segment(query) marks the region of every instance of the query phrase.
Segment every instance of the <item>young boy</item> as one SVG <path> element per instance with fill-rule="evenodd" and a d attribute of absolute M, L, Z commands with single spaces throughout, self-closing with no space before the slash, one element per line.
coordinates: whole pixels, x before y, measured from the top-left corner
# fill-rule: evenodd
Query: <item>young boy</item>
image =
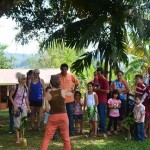
<path fill-rule="evenodd" d="M 135 98 L 137 96 L 141 99 L 144 94 L 146 89 L 146 86 L 143 82 L 143 76 L 141 75 L 136 75 L 135 78 L 136 89 L 135 90 Z"/>
<path fill-rule="evenodd" d="M 133 111 L 135 122 L 134 139 L 135 138 L 136 140 L 143 141 L 144 141 L 145 137 L 144 139 L 144 127 L 145 113 L 145 107 L 141 102 L 140 98 L 139 97 L 135 97 L 135 105 Z"/>

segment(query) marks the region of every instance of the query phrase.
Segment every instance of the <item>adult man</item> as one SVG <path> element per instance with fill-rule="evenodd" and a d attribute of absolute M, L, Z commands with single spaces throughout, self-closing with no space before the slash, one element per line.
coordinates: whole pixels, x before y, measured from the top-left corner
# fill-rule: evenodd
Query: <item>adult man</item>
<path fill-rule="evenodd" d="M 35 127 L 34 123 L 35 121 L 35 113 L 36 111 L 37 119 L 37 130 L 40 130 L 41 113 L 42 101 L 43 99 L 45 86 L 44 85 L 44 80 L 39 77 L 40 71 L 37 69 L 36 68 L 33 72 L 33 77 L 31 81 L 29 83 L 29 93 L 28 93 L 31 109 L 31 129 L 34 129 Z"/>
<path fill-rule="evenodd" d="M 68 71 L 68 65 L 66 64 L 62 64 L 60 67 L 61 73 L 58 74 L 60 78 L 60 86 L 63 90 L 64 89 L 68 91 L 68 93 L 65 98 L 66 107 L 67 113 L 69 120 L 69 131 L 70 135 L 74 135 L 74 123 L 73 119 L 74 111 L 74 94 L 73 94 L 76 89 L 78 85 L 78 81 L 77 78 L 71 73 L 66 72 Z"/>
<path fill-rule="evenodd" d="M 95 87 L 95 90 L 98 96 L 99 103 L 97 107 L 98 107 L 98 113 L 100 118 L 99 129 L 100 135 L 104 136 L 102 135 L 104 135 L 105 123 L 106 117 L 105 113 L 106 109 L 107 95 L 109 92 L 109 85 L 108 81 L 104 76 L 104 71 L 102 67 L 101 67 L 97 69 L 97 74 L 99 78 L 99 85 L 100 85 L 99 87 Z"/>

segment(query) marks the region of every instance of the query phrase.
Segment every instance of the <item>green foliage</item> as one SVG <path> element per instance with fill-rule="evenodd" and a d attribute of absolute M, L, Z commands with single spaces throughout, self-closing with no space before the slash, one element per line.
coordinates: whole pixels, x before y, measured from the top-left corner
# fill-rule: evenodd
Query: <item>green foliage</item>
<path fill-rule="evenodd" d="M 22 44 L 26 44 L 29 40 L 34 38 L 40 39 L 41 43 L 41 49 L 48 48 L 49 46 L 53 47 L 56 43 L 60 43 L 64 42 L 65 46 L 79 50 L 83 48 L 87 48 L 91 43 L 96 47 L 96 53 L 100 61 L 104 66 L 105 73 L 110 69 L 110 75 L 112 74 L 112 70 L 116 70 L 120 69 L 120 63 L 124 63 L 127 67 L 129 61 L 125 50 L 128 44 L 134 42 L 128 37 L 128 32 L 134 32 L 134 37 L 140 38 L 140 40 L 148 40 L 150 36 L 149 33 L 149 27 L 150 21 L 148 17 L 148 12 L 146 7 L 141 7 L 140 4 L 149 2 L 149 0 L 95 0 L 94 2 L 90 0 L 80 0 L 80 2 L 76 0 L 42 0 L 38 1 L 34 0 L 25 0 L 20 4 L 5 15 L 10 16 L 18 22 L 21 32 L 17 35 L 16 39 L 21 41 Z M 73 70 L 82 72 L 84 68 L 90 67 L 93 58 L 95 57 L 95 53 L 88 53 L 83 56 L 85 57 L 76 61 L 73 65 Z"/>
<path fill-rule="evenodd" d="M 129 113 L 127 117 L 123 120 L 123 125 L 127 128 L 128 128 L 132 125 L 134 124 L 134 119 L 132 113 Z"/>
<path fill-rule="evenodd" d="M 71 65 L 78 57 L 81 53 L 76 53 L 74 50 L 74 49 L 69 48 L 65 47 L 62 45 L 57 45 L 56 47 L 56 44 L 53 48 L 49 48 L 44 51 L 38 51 L 40 52 L 33 57 L 29 59 L 28 58 L 28 63 L 31 69 L 32 68 L 59 68 L 62 63 L 67 63 L 70 67 Z"/>
<path fill-rule="evenodd" d="M 5 57 L 4 50 L 8 47 L 5 45 L 1 45 L 0 43 L 0 69 L 8 69 L 13 67 L 12 64 L 12 62 L 16 59 L 12 58 L 14 57 L 8 58 Z"/>
<path fill-rule="evenodd" d="M 82 97 L 84 97 L 84 93 L 85 94 L 87 90 L 86 91 L 87 87 L 87 83 L 93 80 L 94 76 L 95 69 L 93 63 L 91 67 L 87 69 L 82 72 L 80 72 L 76 74 L 78 78 L 80 84 L 79 85 L 79 89 L 82 94 Z"/>

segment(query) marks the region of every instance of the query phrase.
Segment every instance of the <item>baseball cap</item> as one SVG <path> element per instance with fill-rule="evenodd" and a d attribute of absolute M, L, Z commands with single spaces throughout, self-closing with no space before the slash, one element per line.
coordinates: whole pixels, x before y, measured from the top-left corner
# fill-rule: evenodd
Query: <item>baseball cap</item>
<path fill-rule="evenodd" d="M 39 74 L 40 72 L 40 70 L 38 69 L 34 69 L 34 71 L 32 71 L 36 74 Z"/>

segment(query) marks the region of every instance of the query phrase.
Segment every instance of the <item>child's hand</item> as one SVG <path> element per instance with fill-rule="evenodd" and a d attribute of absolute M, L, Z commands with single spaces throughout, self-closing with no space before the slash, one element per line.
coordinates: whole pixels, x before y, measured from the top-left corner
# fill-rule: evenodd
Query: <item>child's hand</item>
<path fill-rule="evenodd" d="M 27 110 L 30 114 L 31 112 L 31 110 L 29 106 Z"/>

